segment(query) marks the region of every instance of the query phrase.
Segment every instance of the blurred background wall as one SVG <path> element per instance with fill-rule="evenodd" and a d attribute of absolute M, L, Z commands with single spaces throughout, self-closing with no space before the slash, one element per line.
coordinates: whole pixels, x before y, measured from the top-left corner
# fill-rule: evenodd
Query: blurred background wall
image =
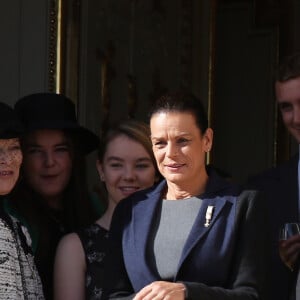
<path fill-rule="evenodd" d="M 147 112 L 152 101 L 164 91 L 185 88 L 189 89 L 205 103 L 215 135 L 215 144 L 208 160 L 236 180 L 242 183 L 248 176 L 287 159 L 296 149 L 283 127 L 275 103 L 273 87 L 275 68 L 281 57 L 300 49 L 299 29 L 300 0 L 294 0 L 146 0 L 11 0 L 3 3 L 1 11 L 1 62 L 0 77 L 2 85 L 1 100 L 12 104 L 20 97 L 31 92 L 48 91 L 64 93 L 76 103 L 80 122 L 99 134 L 108 123 L 121 118 L 129 117 L 147 121 Z M 89 173 L 91 186 L 97 185 L 98 180 L 94 166 L 95 153 L 89 157 Z"/>

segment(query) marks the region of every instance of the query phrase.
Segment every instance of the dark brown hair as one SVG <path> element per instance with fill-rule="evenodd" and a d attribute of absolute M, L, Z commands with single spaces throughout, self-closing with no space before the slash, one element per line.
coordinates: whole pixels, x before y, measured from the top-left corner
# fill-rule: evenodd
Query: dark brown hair
<path fill-rule="evenodd" d="M 163 95 L 159 98 L 157 100 L 153 105 L 150 111 L 149 117 L 151 118 L 154 114 L 161 112 L 168 112 L 172 111 L 179 112 L 189 112 L 193 114 L 195 118 L 196 123 L 201 132 L 202 133 L 206 133 L 205 132 L 208 127 L 208 118 L 204 107 L 201 101 L 192 94 L 188 92 L 182 91 L 175 91 L 177 92 L 169 93 Z"/>
<path fill-rule="evenodd" d="M 276 80 L 282 82 L 298 77 L 300 77 L 300 52 L 297 52 L 293 54 L 285 57 L 281 62 L 278 68 L 276 76 Z"/>

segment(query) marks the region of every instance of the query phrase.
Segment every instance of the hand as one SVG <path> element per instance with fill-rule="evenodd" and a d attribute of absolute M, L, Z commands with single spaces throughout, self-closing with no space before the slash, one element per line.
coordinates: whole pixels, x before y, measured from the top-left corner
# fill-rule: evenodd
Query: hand
<path fill-rule="evenodd" d="M 137 293 L 133 299 L 134 300 L 184 300 L 185 298 L 185 288 L 184 284 L 180 283 L 176 283 L 163 281 L 156 281 L 146 286 Z"/>
<path fill-rule="evenodd" d="M 292 271 L 298 260 L 300 251 L 300 235 L 298 234 L 291 237 L 286 240 L 280 240 L 279 243 L 279 251 L 281 259 L 286 266 Z"/>

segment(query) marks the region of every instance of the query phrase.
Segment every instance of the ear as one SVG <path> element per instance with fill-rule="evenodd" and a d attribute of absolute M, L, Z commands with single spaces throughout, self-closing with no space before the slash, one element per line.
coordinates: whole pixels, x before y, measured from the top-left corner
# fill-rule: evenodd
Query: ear
<path fill-rule="evenodd" d="M 96 162 L 96 167 L 101 181 L 104 182 L 105 180 L 105 178 L 102 165 L 100 161 L 98 159 Z"/>
<path fill-rule="evenodd" d="M 203 136 L 203 144 L 204 142 L 203 147 L 205 152 L 209 152 L 211 150 L 213 143 L 213 130 L 211 128 L 207 128 Z"/>

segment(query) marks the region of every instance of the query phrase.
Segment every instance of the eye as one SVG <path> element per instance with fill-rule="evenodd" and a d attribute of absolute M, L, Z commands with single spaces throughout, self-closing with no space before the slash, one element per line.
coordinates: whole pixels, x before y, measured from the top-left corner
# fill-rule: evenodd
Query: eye
<path fill-rule="evenodd" d="M 154 140 L 156 141 L 152 141 L 153 146 L 157 148 L 161 148 L 165 146 L 166 144 L 166 142 L 162 140 Z"/>
<path fill-rule="evenodd" d="M 279 104 L 279 109 L 283 112 L 287 112 L 292 110 L 293 108 L 293 106 L 289 103 L 283 102 Z"/>
<path fill-rule="evenodd" d="M 177 142 L 178 144 L 183 145 L 187 144 L 190 140 L 186 138 L 182 137 L 178 139 Z"/>
<path fill-rule="evenodd" d="M 55 151 L 60 152 L 69 152 L 69 147 L 67 146 L 59 146 L 55 148 Z"/>
<path fill-rule="evenodd" d="M 122 166 L 122 164 L 117 162 L 113 162 L 115 163 L 110 163 L 109 166 L 113 168 L 121 168 Z"/>
<path fill-rule="evenodd" d="M 12 146 L 8 149 L 11 151 L 20 151 L 21 149 L 22 148 L 18 145 L 14 145 L 16 146 Z"/>
<path fill-rule="evenodd" d="M 149 163 L 139 163 L 141 164 L 137 164 L 136 167 L 136 168 L 141 169 L 145 169 L 150 167 L 152 165 Z"/>

